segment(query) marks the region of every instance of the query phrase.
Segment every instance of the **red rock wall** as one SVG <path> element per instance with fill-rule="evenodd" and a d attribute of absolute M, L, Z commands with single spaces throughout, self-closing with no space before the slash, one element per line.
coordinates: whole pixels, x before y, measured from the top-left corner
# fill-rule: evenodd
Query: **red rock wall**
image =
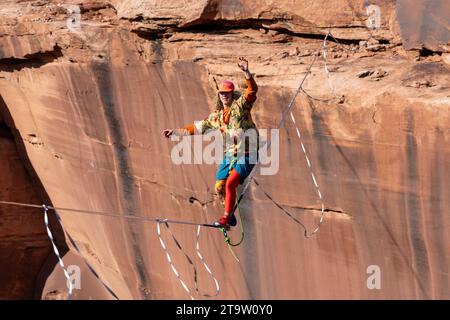
<path fill-rule="evenodd" d="M 249 3 L 236 4 L 236 9 L 223 8 L 221 2 L 206 2 L 177 15 L 177 1 L 164 8 L 155 16 L 149 13 L 132 20 L 148 9 L 134 7 L 127 1 L 113 1 L 114 9 L 107 7 L 84 11 L 81 18 L 104 26 L 86 25 L 83 37 L 55 28 L 52 36 L 57 46 L 45 53 L 36 51 L 24 60 L 0 60 L 0 92 L 24 143 L 26 154 L 54 206 L 210 223 L 220 215 L 221 209 L 213 194 L 215 165 L 174 165 L 169 158 L 173 144 L 161 136 L 162 129 L 180 126 L 205 117 L 211 109 L 217 82 L 228 77 L 241 86 L 243 77 L 235 65 L 235 55 L 246 55 L 260 88 L 254 110 L 255 120 L 260 128 L 274 128 L 324 38 L 318 37 L 327 27 L 317 1 L 289 10 L 291 3 L 281 2 L 276 10 L 255 14 Z M 330 9 L 344 8 L 338 22 L 351 27 L 331 30 L 347 48 L 329 42 L 328 65 L 337 98 L 332 98 L 320 56 L 304 86 L 309 96 L 299 94 L 294 110 L 327 210 L 320 234 L 306 241 L 301 227 L 272 204 L 256 186 L 252 185 L 242 205 L 246 234 L 244 244 L 235 250 L 242 261 L 238 264 L 228 252 L 221 234 L 215 230 L 203 230 L 200 247 L 221 285 L 220 299 L 369 299 L 446 299 L 450 296 L 447 272 L 450 258 L 447 247 L 449 194 L 448 67 L 440 55 L 420 56 L 404 51 L 397 36 L 394 1 L 378 1 L 389 14 L 371 43 L 358 43 L 369 34 L 356 20 L 364 13 L 363 2 L 331 2 Z M 121 299 L 156 299 L 189 298 L 170 268 L 158 241 L 155 223 L 61 211 L 65 227 L 77 242 L 84 257 Z M 292 123 L 289 119 L 280 135 L 280 170 L 276 176 L 256 177 L 261 187 L 311 230 L 320 217 L 320 205 Z M 190 266 L 165 232 L 164 235 L 175 264 L 188 285 L 193 286 L 193 275 Z M 191 256 L 195 257 L 195 227 L 172 225 L 171 229 Z M 381 290 L 369 290 L 367 286 L 367 267 L 378 264 L 381 271 Z M 197 259 L 201 289 L 212 292 L 215 286 Z M 58 12 L 53 19 L 64 23 L 67 16 Z M 57 287 L 51 278 L 46 288 L 51 291 Z M 302 23 L 301 16 L 311 19 L 309 24 Z M 239 18 L 233 27 L 233 11 Z M 296 17 L 277 17 L 283 12 Z M 39 10 L 53 10 L 50 4 Z M 311 98 L 330 99 L 325 103 Z M 66 290 L 62 283 L 59 292 Z"/>
<path fill-rule="evenodd" d="M 404 47 L 407 49 L 420 49 L 425 48 L 434 51 L 448 52 L 450 48 L 450 33 L 448 29 L 449 25 L 450 9 L 450 3 L 444 0 L 428 2 L 423 0 L 414 1 L 401 0 L 397 2 L 396 15 L 401 27 L 401 35 L 404 40 Z"/>
<path fill-rule="evenodd" d="M 46 278 L 50 274 L 49 270 L 41 269 L 49 256 L 53 264 L 51 244 L 48 239 L 44 226 L 43 214 L 41 209 L 27 208 L 0 204 L 0 254 L 2 261 L 0 273 L 0 299 L 34 299 L 40 297 Z M 40 204 L 45 193 L 37 181 L 33 181 L 30 173 L 28 160 L 21 155 L 18 149 L 22 144 L 15 141 L 11 125 L 2 115 L 9 116 L 3 101 L 0 96 L 0 161 L 1 169 L 0 200 Z M 50 219 L 55 238 L 62 254 L 67 251 L 59 229 L 51 215 Z"/>
<path fill-rule="evenodd" d="M 440 112 L 422 104 L 410 105 L 393 93 L 384 93 L 376 103 L 376 113 L 353 108 L 321 106 L 314 108 L 300 99 L 297 113 L 308 147 L 329 212 L 319 236 L 313 240 L 305 241 L 300 227 L 284 216 L 264 198 L 258 190 L 251 188 L 251 198 L 243 204 L 247 236 L 244 245 L 237 250 L 242 259 L 240 266 L 229 256 L 218 232 L 207 230 L 201 246 L 223 286 L 223 298 L 441 298 L 447 296 L 445 269 L 447 262 L 444 231 L 449 225 L 444 211 L 448 203 L 446 177 L 448 160 L 444 119 L 432 114 Z M 201 83 L 187 80 L 201 78 L 201 72 L 191 63 L 178 63 L 174 65 L 120 67 L 97 65 L 85 70 L 68 65 L 42 67 L 45 72 L 32 78 L 46 86 L 26 93 L 17 87 L 4 95 L 10 109 L 23 115 L 17 120 L 19 131 L 23 132 L 28 119 L 33 119 L 38 139 L 43 145 L 28 145 L 27 152 L 55 206 L 104 211 L 119 211 L 138 215 L 207 222 L 218 216 L 218 208 L 208 207 L 206 212 L 197 204 L 189 204 L 189 197 L 196 197 L 202 202 L 210 201 L 214 167 L 204 165 L 174 166 L 169 159 L 170 144 L 160 136 L 161 130 L 200 117 L 207 112 L 207 100 Z M 65 224 L 103 278 L 125 298 L 184 298 L 185 294 L 168 267 L 157 240 L 153 223 L 141 224 L 119 219 L 63 213 Z M 266 190 L 287 207 L 319 207 L 305 164 L 296 142 L 292 125 L 288 125 L 288 132 L 282 132 L 281 167 L 278 175 L 259 179 Z M 289 99 L 288 92 L 275 97 L 284 103 L 276 103 L 269 88 L 262 87 L 255 116 L 261 127 L 273 127 L 276 122 L 266 116 L 271 110 L 279 112 Z M 365 286 L 366 268 L 373 263 L 383 270 L 383 291 L 369 291 Z M 193 254 L 194 228 L 173 226 L 174 231 Z M 15 109 L 9 97 L 33 95 L 33 108 Z M 314 212 L 293 209 L 312 227 Z M 190 274 L 188 266 L 178 254 L 177 262 L 186 278 Z M 72 100 L 60 95 L 66 92 L 79 92 Z M 32 80 L 25 75 L 19 82 L 24 86 Z M 173 95 L 166 90 L 175 86 Z M 208 288 L 205 274 L 201 279 Z M 177 82 L 191 85 L 177 87 Z M 89 108 L 92 102 L 100 108 Z"/>

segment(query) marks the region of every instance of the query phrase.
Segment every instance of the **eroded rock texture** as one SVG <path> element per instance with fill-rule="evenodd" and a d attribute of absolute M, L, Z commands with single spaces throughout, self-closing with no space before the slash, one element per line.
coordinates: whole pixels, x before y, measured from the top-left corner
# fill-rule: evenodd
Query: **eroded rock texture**
<path fill-rule="evenodd" d="M 0 204 L 0 253 L 2 260 L 2 264 L 0 276 L 0 299 L 28 299 L 39 298 L 47 277 L 50 273 L 50 268 L 42 268 L 46 260 L 55 265 L 55 260 L 52 254 L 51 246 L 44 227 L 43 210 L 34 208 L 26 208 Z M 2 175 L 0 187 L 0 199 L 12 202 L 33 203 L 48 203 L 45 191 L 35 177 L 30 174 L 32 170 L 23 148 L 23 144 L 16 132 L 2 99 L 0 99 L 0 154 Z M 53 215 L 50 216 L 51 225 L 56 242 L 62 254 L 66 252 L 67 248 L 64 243 L 60 227 L 55 223 Z"/>
<path fill-rule="evenodd" d="M 14 129 L 29 163 L 28 172 L 37 176 L 53 206 L 207 223 L 221 215 L 221 207 L 213 192 L 215 165 L 173 165 L 170 156 L 173 144 L 161 136 L 162 129 L 180 126 L 205 117 L 212 108 L 218 81 L 230 79 L 243 88 L 243 75 L 236 66 L 236 57 L 246 56 L 260 88 L 253 113 L 259 128 L 274 128 L 315 56 L 315 63 L 292 109 L 325 203 L 325 220 L 317 237 L 306 241 L 301 226 L 265 197 L 263 189 L 311 231 L 320 218 L 320 203 L 292 121 L 288 118 L 280 133 L 280 168 L 276 176 L 255 176 L 260 188 L 253 182 L 241 208 L 247 234 L 244 243 L 235 250 L 242 260 L 238 264 L 228 252 L 221 234 L 215 230 L 203 230 L 199 247 L 221 285 L 220 299 L 369 299 L 449 299 L 449 211 L 450 201 L 449 96 L 448 33 L 449 12 L 445 1 L 436 1 L 423 12 L 403 1 L 375 0 L 381 11 L 380 29 L 367 29 L 366 1 L 193 1 L 93 1 L 72 9 L 78 1 L 6 1 L 0 7 L 0 94 L 13 122 L 4 130 Z M 60 211 L 66 229 L 76 241 L 84 258 L 121 299 L 185 299 L 189 298 L 170 268 L 158 240 L 155 223 L 81 213 Z M 167 233 L 162 233 L 182 278 L 193 288 L 193 271 Z M 64 281 L 56 266 L 41 296 L 46 299 L 64 298 Z M 170 225 L 186 252 L 195 257 L 195 227 Z M 2 209 L 1 224 L 10 219 L 16 226 L 12 238 L 24 246 L 17 230 L 27 237 L 33 232 L 18 222 L 26 213 L 18 209 L 15 215 Z M 95 284 L 96 278 L 90 276 L 76 298 L 112 298 Z M 23 256 L 37 263 L 15 285 L 30 288 L 41 266 L 30 255 L 42 254 L 38 247 Z M 22 161 L 12 152 L 14 143 L 9 139 L 2 146 L 2 165 L 20 166 Z M 381 289 L 367 289 L 368 266 L 379 265 L 381 272 Z M 197 258 L 201 290 L 214 292 L 214 284 Z M 22 173 L 13 171 L 1 183 L 2 190 L 10 185 L 19 188 Z M 402 10 L 414 11 L 421 24 L 416 31 L 408 27 L 412 22 Z M 1 270 L 16 269 L 20 262 L 2 258 Z M 323 39 L 329 30 L 333 35 L 326 43 L 328 79 L 324 67 Z M 70 243 L 69 263 L 83 264 Z M 38 239 L 45 257 L 49 252 L 42 229 Z M 22 201 L 35 203 L 41 200 L 30 196 Z M 2 199 L 11 200 L 11 193 L 2 193 Z M 438 30 L 429 19 L 441 22 Z M 236 239 L 238 230 L 230 232 Z"/>

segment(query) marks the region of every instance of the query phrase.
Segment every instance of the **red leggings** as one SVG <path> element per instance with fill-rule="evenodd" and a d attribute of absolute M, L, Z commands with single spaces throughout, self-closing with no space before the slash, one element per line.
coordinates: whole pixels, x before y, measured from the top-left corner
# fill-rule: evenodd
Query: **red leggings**
<path fill-rule="evenodd" d="M 225 205 L 225 213 L 231 213 L 233 210 L 235 205 L 236 197 L 236 191 L 238 186 L 240 182 L 240 176 L 238 172 L 233 169 L 228 177 L 226 181 Z"/>

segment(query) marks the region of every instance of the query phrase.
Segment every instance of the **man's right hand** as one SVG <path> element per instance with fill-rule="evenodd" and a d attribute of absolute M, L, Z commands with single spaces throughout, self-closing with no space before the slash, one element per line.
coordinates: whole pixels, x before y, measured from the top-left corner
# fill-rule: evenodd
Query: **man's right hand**
<path fill-rule="evenodd" d="M 163 135 L 167 138 L 171 138 L 170 137 L 173 133 L 174 130 L 172 129 L 166 129 L 163 131 Z"/>

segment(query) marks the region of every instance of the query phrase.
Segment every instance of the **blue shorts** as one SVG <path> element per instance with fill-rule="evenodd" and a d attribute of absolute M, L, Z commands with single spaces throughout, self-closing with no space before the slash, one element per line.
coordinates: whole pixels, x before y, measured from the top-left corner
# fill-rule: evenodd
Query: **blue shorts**
<path fill-rule="evenodd" d="M 236 161 L 232 162 L 233 158 L 230 156 L 226 155 L 218 169 L 216 176 L 216 180 L 225 180 L 228 178 L 230 170 L 232 168 L 239 173 L 240 177 L 240 183 L 242 184 L 244 181 L 250 174 L 252 170 L 255 165 L 254 163 L 250 163 L 250 156 L 248 155 L 243 156 Z M 232 165 L 230 169 L 230 164 Z"/>

